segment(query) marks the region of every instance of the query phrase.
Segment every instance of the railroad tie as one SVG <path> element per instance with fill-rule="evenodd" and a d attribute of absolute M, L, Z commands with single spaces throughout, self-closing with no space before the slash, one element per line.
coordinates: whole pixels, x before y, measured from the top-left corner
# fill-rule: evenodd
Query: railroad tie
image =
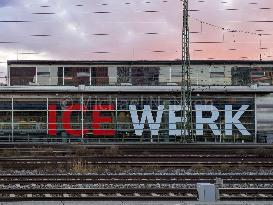
<path fill-rule="evenodd" d="M 141 195 L 138 193 L 134 193 L 134 196 L 139 197 Z"/>
<path fill-rule="evenodd" d="M 69 194 L 63 194 L 63 197 L 68 198 L 69 198 Z"/>
<path fill-rule="evenodd" d="M 87 194 L 81 194 L 81 197 L 86 198 L 87 196 Z"/>
<path fill-rule="evenodd" d="M 174 193 L 170 192 L 169 195 L 170 196 L 174 197 L 176 195 Z"/>
<path fill-rule="evenodd" d="M 45 194 L 46 199 L 47 198 L 51 198 L 53 196 L 50 194 Z"/>
<path fill-rule="evenodd" d="M 28 199 L 29 198 L 32 198 L 34 196 L 31 194 L 27 194 Z"/>
<path fill-rule="evenodd" d="M 155 193 L 151 193 L 151 195 L 155 197 L 159 196 L 159 195 Z"/>
<path fill-rule="evenodd" d="M 15 198 L 15 194 L 11 194 L 9 195 L 11 198 Z"/>

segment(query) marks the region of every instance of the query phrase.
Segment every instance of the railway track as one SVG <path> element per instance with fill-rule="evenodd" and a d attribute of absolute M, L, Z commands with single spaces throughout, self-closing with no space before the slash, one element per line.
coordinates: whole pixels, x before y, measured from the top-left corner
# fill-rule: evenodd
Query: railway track
<path fill-rule="evenodd" d="M 0 196 L 0 201 L 44 201 L 73 200 L 116 200 L 120 201 L 133 200 L 135 201 L 140 200 L 179 200 L 194 201 L 198 199 L 198 194 L 196 189 L 23 189 L 1 189 Z M 232 200 L 237 201 L 242 200 L 246 201 L 250 200 L 254 201 L 260 200 L 264 201 L 269 200 L 273 200 L 273 189 L 225 189 L 221 188 L 220 191 L 220 200 L 226 200 L 230 201 Z"/>
<path fill-rule="evenodd" d="M 191 157 L 169 156 L 125 156 L 103 157 L 75 157 L 69 156 L 63 157 L 59 157 L 53 156 L 55 157 L 0 157 L 0 164 L 4 165 L 12 163 L 15 165 L 22 165 L 41 164 L 45 165 L 52 164 L 71 164 L 79 162 L 83 162 L 89 165 L 112 165 L 132 167 L 155 166 L 169 168 L 167 167 L 184 168 L 188 168 L 197 165 L 202 164 L 203 166 L 210 167 L 221 166 L 219 165 L 225 164 L 231 167 L 237 167 L 238 165 L 242 165 L 254 167 L 273 167 L 273 158 L 271 157 L 207 157 L 202 156 L 196 157 Z"/>
<path fill-rule="evenodd" d="M 92 200 L 117 200 L 121 201 L 132 200 L 182 200 L 193 201 L 197 200 L 198 194 L 196 188 L 73 188 L 73 184 L 124 184 L 147 184 L 151 183 L 155 184 L 172 183 L 177 184 L 181 183 L 188 184 L 195 184 L 198 182 L 215 182 L 215 178 L 222 178 L 224 183 L 253 183 L 273 183 L 273 175 L 231 175 L 215 174 L 213 175 L 0 175 L 0 185 L 4 185 L 5 188 L 0 189 L 0 201 L 47 201 Z M 273 200 L 273 189 L 269 188 L 240 188 L 220 188 L 220 196 L 221 200 L 233 201 L 240 200 L 248 201 L 257 200 Z M 54 187 L 54 185 L 72 185 L 70 188 Z M 8 187 L 8 185 L 15 185 L 16 188 Z M 43 188 L 35 187 L 35 185 L 43 186 Z M 42 185 L 50 185 L 50 188 L 47 187 Z"/>
<path fill-rule="evenodd" d="M 216 178 L 222 178 L 224 183 L 258 183 L 256 184 L 265 183 L 273 183 L 273 175 L 236 175 L 233 174 L 229 175 L 15 175 L 17 176 L 9 175 L 0 175 L 0 184 L 17 184 L 21 185 L 32 184 L 49 184 L 47 183 L 60 184 L 64 183 L 67 184 L 74 184 L 79 183 L 79 184 L 102 183 L 120 184 L 129 183 L 170 183 L 174 183 L 195 184 L 201 182 L 210 182 L 214 183 Z"/>
<path fill-rule="evenodd" d="M 218 167 L 225 164 L 231 167 L 237 167 L 241 165 L 252 167 L 273 167 L 273 158 L 271 154 L 264 156 L 258 156 L 253 152 L 258 146 L 273 153 L 273 146 L 269 145 L 212 145 L 206 144 L 202 145 L 192 144 L 183 145 L 179 144 L 126 144 L 118 145 L 118 152 L 113 155 L 104 155 L 105 150 L 112 147 L 112 145 L 99 144 L 95 145 L 34 145 L 6 145 L 0 144 L 0 154 L 3 150 L 16 151 L 17 154 L 5 156 L 0 155 L 0 166 L 11 164 L 15 167 L 22 165 L 26 166 L 45 167 L 65 164 L 71 165 L 79 163 L 84 163 L 85 165 L 98 166 L 139 167 L 185 168 L 189 168 L 195 165 L 201 165 L 204 167 Z M 0 201 L 10 201 L 73 200 L 161 200 L 197 200 L 197 190 L 194 188 L 178 188 L 175 186 L 159 186 L 159 188 L 153 188 L 156 186 L 145 186 L 151 184 L 157 184 L 162 185 L 167 184 L 188 184 L 195 185 L 200 182 L 205 182 L 214 183 L 216 178 L 222 178 L 225 184 L 258 184 L 260 185 L 273 183 L 273 175 L 218 175 L 214 174 L 206 175 L 141 175 L 102 174 L 98 175 L 0 175 Z M 240 189 L 226 188 L 222 188 L 220 191 L 221 200 L 273 200 L 273 189 L 267 188 Z M 118 188 L 104 187 L 102 186 L 90 188 L 90 184 L 114 184 Z M 133 187 L 131 189 L 131 184 L 137 185 L 141 184 L 145 188 Z M 80 149 L 84 149 L 87 153 L 77 152 Z M 53 156 L 44 156 L 48 152 Z M 91 155 L 94 150 L 94 156 Z M 86 185 L 87 188 L 81 188 Z M 126 185 L 127 188 L 121 185 Z"/>
<path fill-rule="evenodd" d="M 98 144 L 63 144 L 59 143 L 45 144 L 24 143 L 2 144 L 0 142 L 0 151 L 7 150 L 16 150 L 28 154 L 35 152 L 40 153 L 47 149 L 52 149 L 54 153 L 57 153 L 65 155 L 68 154 L 75 154 L 75 150 L 83 149 L 87 150 L 91 150 L 97 152 L 102 152 L 106 149 L 113 147 L 113 146 L 117 148 L 124 154 L 134 154 L 138 155 L 148 151 L 151 154 L 165 154 L 169 155 L 176 154 L 189 154 L 187 153 L 196 154 L 219 154 L 223 155 L 228 154 L 234 154 L 242 151 L 249 152 L 254 151 L 258 148 L 268 151 L 273 151 L 273 145 L 267 144 L 209 144 L 187 144 L 165 143 L 131 143 L 133 144 L 128 143 L 120 144 L 121 143 L 105 144 L 102 143 Z"/>

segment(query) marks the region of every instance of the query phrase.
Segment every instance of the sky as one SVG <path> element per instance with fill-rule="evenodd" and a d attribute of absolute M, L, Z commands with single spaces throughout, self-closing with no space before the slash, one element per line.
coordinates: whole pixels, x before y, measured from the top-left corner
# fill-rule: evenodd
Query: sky
<path fill-rule="evenodd" d="M 0 76 L 6 75 L 6 60 L 12 60 L 43 59 L 52 60 L 168 60 L 181 59 L 182 4 L 181 0 L 0 0 L 0 72 Z M 273 52 L 273 0 L 189 0 L 190 4 L 189 20 L 190 30 L 190 49 L 191 59 L 248 60 L 272 60 Z"/>

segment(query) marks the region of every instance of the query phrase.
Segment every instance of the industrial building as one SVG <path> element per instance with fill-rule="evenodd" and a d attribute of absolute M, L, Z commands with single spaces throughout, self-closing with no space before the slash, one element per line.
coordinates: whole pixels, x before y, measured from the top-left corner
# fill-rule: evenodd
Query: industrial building
<path fill-rule="evenodd" d="M 181 61 L 31 61 L 13 60 L 8 62 L 8 86 L 0 86 L 0 142 L 83 142 L 87 143 L 98 142 L 151 142 L 155 143 L 174 142 L 185 142 L 181 128 L 181 114 Z M 191 61 L 192 101 L 194 136 L 193 143 L 213 142 L 218 143 L 272 143 L 273 134 L 273 62 L 255 61 Z"/>

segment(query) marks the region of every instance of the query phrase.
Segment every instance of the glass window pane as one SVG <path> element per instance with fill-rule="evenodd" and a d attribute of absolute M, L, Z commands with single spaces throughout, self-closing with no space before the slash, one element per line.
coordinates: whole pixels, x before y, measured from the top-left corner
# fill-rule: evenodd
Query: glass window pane
<path fill-rule="evenodd" d="M 92 85 L 96 85 L 94 86 L 101 85 L 109 85 L 109 78 L 108 71 L 108 67 L 92 67 L 92 72 L 91 70 L 92 76 Z"/>
<path fill-rule="evenodd" d="M 90 83 L 90 68 L 78 67 L 65 67 L 64 70 L 64 85 L 71 85 L 75 86 L 82 85 L 89 85 Z"/>
<path fill-rule="evenodd" d="M 14 105 L 13 109 L 16 110 L 46 110 L 47 108 L 47 103 L 46 99 L 14 99 Z"/>
<path fill-rule="evenodd" d="M 11 67 L 10 70 L 10 84 L 11 86 L 16 85 L 33 85 L 36 81 L 36 68 L 34 67 Z"/>

